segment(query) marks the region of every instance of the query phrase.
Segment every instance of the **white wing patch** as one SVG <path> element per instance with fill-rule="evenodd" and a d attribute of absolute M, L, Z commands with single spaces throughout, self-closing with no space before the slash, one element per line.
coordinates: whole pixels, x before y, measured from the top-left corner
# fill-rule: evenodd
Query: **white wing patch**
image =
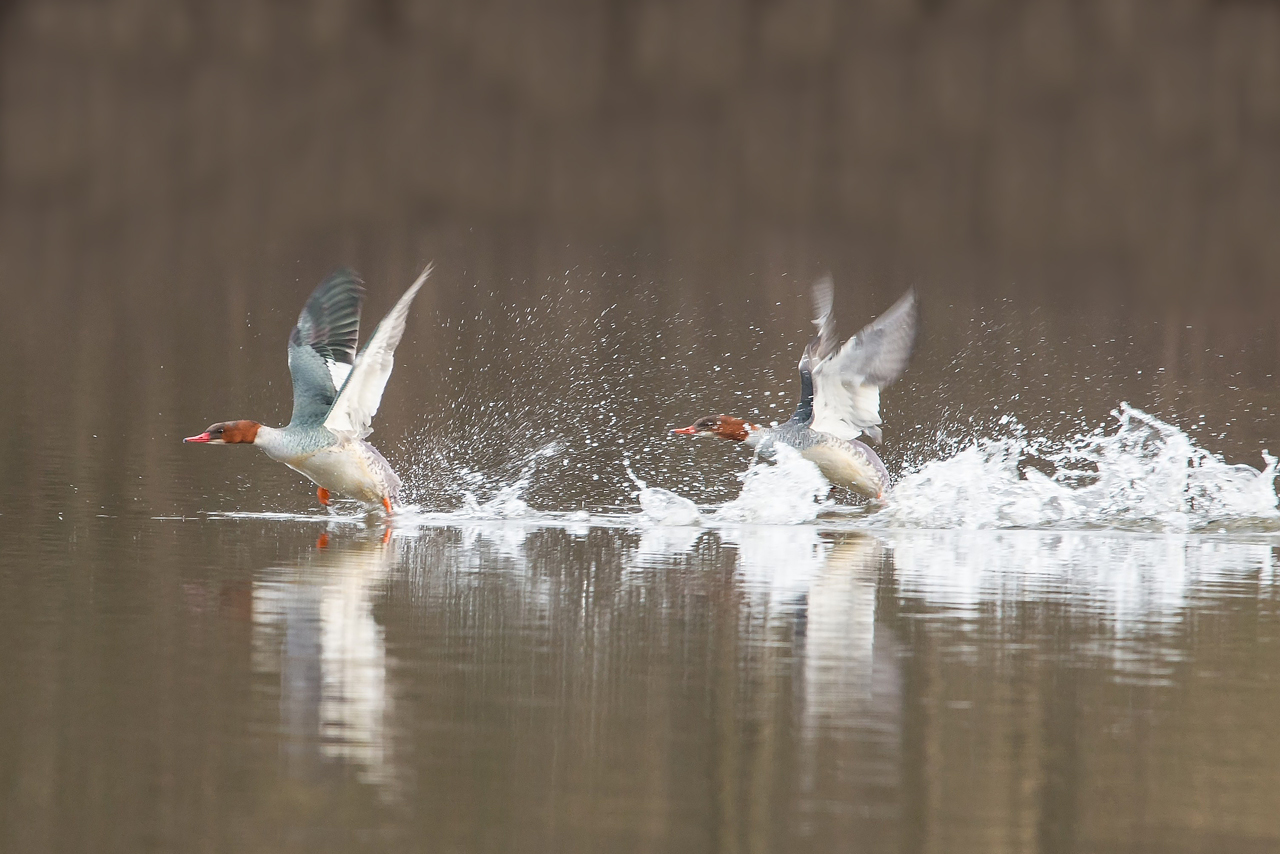
<path fill-rule="evenodd" d="M 814 378 L 815 385 L 813 429 L 831 434 L 846 440 L 855 440 L 864 432 L 878 440 L 880 431 L 878 427 L 882 422 L 879 411 L 880 391 L 878 387 L 858 381 L 852 382 L 842 382 L 840 377 L 820 377 L 823 372 L 815 369 Z"/>
<path fill-rule="evenodd" d="M 814 391 L 812 429 L 852 441 L 864 433 L 876 441 L 881 439 L 879 405 L 881 388 L 893 382 L 906 366 L 915 339 L 916 319 L 914 292 L 910 291 L 876 320 L 869 324 L 835 351 L 811 367 Z M 829 304 L 825 314 L 820 314 L 819 322 L 829 324 Z"/>
<path fill-rule="evenodd" d="M 341 389 L 352 370 L 353 366 L 342 362 L 326 360 L 326 365 L 330 373 L 335 391 Z"/>
<path fill-rule="evenodd" d="M 394 366 L 394 351 L 404 332 L 410 304 L 431 273 L 432 265 L 428 265 L 382 321 L 357 357 L 344 385 L 339 386 L 338 396 L 324 421 L 324 426 L 339 436 L 352 436 L 363 438 L 371 432 L 371 422 L 378 409 L 385 386 Z"/>

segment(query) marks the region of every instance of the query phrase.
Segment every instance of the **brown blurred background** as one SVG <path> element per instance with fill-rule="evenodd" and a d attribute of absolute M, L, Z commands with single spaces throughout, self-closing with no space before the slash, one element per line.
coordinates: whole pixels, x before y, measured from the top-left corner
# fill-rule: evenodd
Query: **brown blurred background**
<path fill-rule="evenodd" d="M 681 398 L 679 389 L 733 352 L 743 359 L 732 388 L 792 394 L 794 351 L 807 333 L 805 287 L 815 274 L 834 271 L 847 333 L 911 284 L 921 289 L 927 327 L 907 388 L 890 401 L 901 429 L 939 430 L 962 410 L 1021 400 L 1028 416 L 1081 413 L 1093 425 L 1124 398 L 1209 430 L 1243 460 L 1276 443 L 1261 413 L 1280 351 L 1280 242 L 1272 238 L 1280 209 L 1280 4 L 1258 0 L 864 0 L 524 2 L 61 0 L 12 0 L 0 6 L 0 280 L 7 308 L 0 330 L 18 353 L 0 389 L 13 406 L 1 452 L 13 476 L 56 445 L 89 454 L 93 436 L 148 437 L 165 444 L 220 417 L 288 417 L 281 343 L 307 290 L 334 266 L 354 265 L 369 279 L 375 318 L 427 259 L 438 263 L 434 290 L 420 300 L 401 361 L 380 429 L 386 437 L 484 430 L 436 416 L 469 394 L 462 376 L 492 370 L 487 399 L 527 391 L 521 424 L 569 419 L 530 401 L 598 400 L 605 360 L 623 355 L 649 377 L 617 376 L 609 395 L 653 414 L 645 435 L 738 402 L 719 384 Z M 597 328 L 565 329 L 612 306 L 621 341 L 603 353 Z M 543 325 L 531 345 L 518 318 L 541 305 Z M 557 374 L 576 362 L 591 366 L 570 379 Z"/>
<path fill-rule="evenodd" d="M 48 268 L 69 252 L 100 252 L 140 268 L 183 253 L 206 264 L 248 251 L 276 260 L 391 233 L 403 241 L 454 228 L 486 228 L 498 238 L 558 242 L 567 232 L 614 243 L 653 241 L 691 254 L 733 253 L 748 236 L 801 233 L 846 247 L 876 274 L 1063 296 L 1116 289 L 1133 298 L 1274 303 L 1280 272 L 1280 243 L 1273 239 L 1280 197 L 1280 7 L 1266 0 L 773 0 L 633 0 L 629 2 L 408 2 L 404 0 L 326 0 L 314 3 L 9 0 L 3 12 L 2 189 L 6 263 Z"/>
<path fill-rule="evenodd" d="M 289 778 L 284 673 L 256 664 L 258 586 L 309 605 L 313 580 L 355 578 L 379 540 L 343 532 L 322 552 L 308 524 L 139 521 L 218 510 L 312 510 L 315 492 L 296 474 L 248 449 L 184 447 L 179 440 L 220 419 L 288 419 L 284 341 L 308 290 L 335 266 L 355 266 L 369 282 L 366 332 L 429 259 L 438 271 L 415 305 L 373 437 L 424 505 L 456 508 L 464 486 L 487 498 L 555 440 L 524 495 L 539 510 L 631 501 L 623 454 L 648 482 L 705 502 L 733 496 L 748 458 L 726 446 L 672 440 L 666 430 L 718 410 L 766 421 L 789 413 L 813 276 L 834 272 L 842 331 L 851 332 L 913 284 L 921 294 L 923 331 L 908 374 L 884 395 L 886 461 L 895 473 L 986 434 L 1013 413 L 1037 436 L 1068 439 L 1128 400 L 1188 430 L 1201 446 L 1253 467 L 1280 447 L 1280 244 L 1280 3 L 1263 0 L 492 0 L 0 0 L 0 524 L 0 836 L 24 850 L 236 850 L 393 850 L 407 836 L 435 845 L 605 850 L 687 838 L 686 850 L 781 850 L 789 822 L 878 850 L 945 851 L 1274 851 L 1276 573 L 1269 539 L 1243 558 L 1220 539 L 1083 541 L 1015 532 L 1003 540 L 920 541 L 914 555 L 964 592 L 985 561 L 1009 573 L 958 610 L 911 590 L 910 533 L 899 536 L 889 564 L 866 541 L 835 544 L 827 615 L 875 595 L 875 626 L 842 622 L 827 649 L 853 657 L 864 637 L 898 680 L 876 720 L 851 703 L 809 733 L 797 719 L 834 673 L 806 675 L 806 660 L 821 664 L 821 589 L 779 610 L 740 579 L 747 550 L 709 537 L 688 555 L 636 570 L 639 532 L 479 534 L 439 528 L 415 538 L 389 580 L 359 591 L 369 622 L 385 628 L 388 757 L 412 775 L 411 801 L 381 800 L 339 764 L 330 783 Z M 756 550 L 763 569 L 803 564 L 815 545 L 770 528 Z M 819 773 L 792 818 L 791 763 L 803 753 Z"/>

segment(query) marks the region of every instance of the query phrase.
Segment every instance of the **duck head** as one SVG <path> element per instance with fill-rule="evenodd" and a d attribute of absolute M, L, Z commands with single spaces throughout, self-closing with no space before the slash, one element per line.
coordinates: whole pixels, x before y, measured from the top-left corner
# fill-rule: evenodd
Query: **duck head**
<path fill-rule="evenodd" d="M 688 427 L 671 430 L 672 434 L 690 435 L 695 437 L 714 436 L 734 441 L 745 441 L 757 427 L 747 422 L 743 419 L 725 415 L 715 415 L 701 418 Z"/>
<path fill-rule="evenodd" d="M 203 443 L 218 444 L 253 443 L 261 426 L 258 422 L 246 420 L 222 422 L 213 424 L 201 434 L 183 439 L 183 443 Z"/>

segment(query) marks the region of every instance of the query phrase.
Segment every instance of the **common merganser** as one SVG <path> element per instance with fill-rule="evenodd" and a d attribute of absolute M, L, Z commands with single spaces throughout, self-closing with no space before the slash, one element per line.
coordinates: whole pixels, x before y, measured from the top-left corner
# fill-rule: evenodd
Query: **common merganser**
<path fill-rule="evenodd" d="M 801 401 L 788 422 L 776 427 L 764 427 L 727 415 L 708 416 L 672 433 L 696 436 L 715 436 L 744 443 L 758 452 L 768 454 L 775 443 L 788 445 L 816 464 L 828 481 L 869 498 L 882 498 L 890 480 L 886 467 L 872 448 L 857 438 L 864 433 L 874 442 L 881 442 L 879 391 L 897 379 L 906 366 L 915 340 L 917 317 L 914 290 L 910 290 L 887 311 L 840 346 L 832 314 L 833 285 L 829 276 L 816 281 L 812 290 L 818 333 L 806 347 L 799 363 Z"/>
<path fill-rule="evenodd" d="M 322 282 L 309 297 L 289 338 L 288 360 L 293 386 L 293 412 L 288 426 L 278 429 L 247 420 L 214 423 L 204 433 L 183 439 L 184 443 L 251 444 L 315 482 L 320 503 L 327 506 L 334 491 L 354 498 L 372 508 L 380 505 L 390 515 L 402 481 L 377 449 L 363 439 L 371 433 L 371 421 L 377 411 L 394 362 L 394 351 L 404 332 L 410 305 L 432 270 L 429 264 L 377 327 L 357 356 L 356 352 L 360 315 L 365 293 L 362 281 L 350 270 L 337 271 Z"/>

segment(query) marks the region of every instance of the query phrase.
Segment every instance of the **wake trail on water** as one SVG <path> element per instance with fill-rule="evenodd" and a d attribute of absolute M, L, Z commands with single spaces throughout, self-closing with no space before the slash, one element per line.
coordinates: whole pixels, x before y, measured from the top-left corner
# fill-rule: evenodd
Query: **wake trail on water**
<path fill-rule="evenodd" d="M 827 485 L 815 466 L 785 447 L 774 465 L 757 459 L 740 478 L 744 484 L 739 497 L 718 507 L 701 507 L 669 490 L 651 487 L 631 473 L 645 522 L 655 525 L 674 525 L 734 523 L 793 524 L 836 520 L 843 512 L 850 527 L 957 529 L 1044 528 L 1188 532 L 1197 531 L 1280 530 L 1275 458 L 1264 452 L 1262 469 L 1226 463 L 1221 457 L 1197 446 L 1184 431 L 1126 403 L 1113 412 L 1117 425 L 1062 440 L 1032 436 L 1012 418 L 1002 419 L 1003 437 L 982 437 L 956 443 L 959 450 L 909 469 L 896 482 L 882 505 L 871 505 L 858 516 L 829 500 Z"/>
<path fill-rule="evenodd" d="M 1262 469 L 1230 463 L 1197 445 L 1184 431 L 1126 403 L 1113 411 L 1114 423 L 1064 439 L 1033 436 L 1014 419 L 1005 416 L 997 427 L 1004 435 L 967 438 L 938 436 L 956 450 L 910 467 L 895 482 L 883 503 L 841 505 L 816 466 L 789 447 L 779 446 L 774 460 L 755 459 L 738 477 L 742 485 L 737 497 L 720 504 L 700 504 L 672 490 L 650 485 L 636 474 L 628 457 L 622 463 L 637 504 L 603 507 L 566 506 L 534 509 L 525 498 L 533 483 L 554 484 L 569 448 L 560 440 L 545 443 L 518 459 L 518 474 L 491 475 L 458 466 L 452 479 L 458 505 L 437 509 L 409 503 L 396 511 L 395 527 L 506 520 L 524 525 L 604 525 L 642 528 L 740 528 L 745 525 L 813 525 L 843 529 L 1104 529 L 1159 532 L 1280 532 L 1276 486 L 1277 460 L 1264 451 Z M 342 520 L 341 512 L 296 518 Z M 266 518 L 274 514 L 214 514 Z"/>
<path fill-rule="evenodd" d="M 1264 452 L 1262 469 L 1226 463 L 1221 457 L 1197 446 L 1184 431 L 1124 402 L 1112 413 L 1118 425 L 1061 441 L 1030 436 L 1013 419 L 1005 419 L 1006 438 L 978 438 L 946 458 L 929 461 L 906 473 L 894 486 L 886 506 L 866 520 L 872 524 L 896 527 L 957 528 L 1102 528 L 1180 532 L 1246 528 L 1280 530 L 1275 484 L 1276 459 Z"/>

